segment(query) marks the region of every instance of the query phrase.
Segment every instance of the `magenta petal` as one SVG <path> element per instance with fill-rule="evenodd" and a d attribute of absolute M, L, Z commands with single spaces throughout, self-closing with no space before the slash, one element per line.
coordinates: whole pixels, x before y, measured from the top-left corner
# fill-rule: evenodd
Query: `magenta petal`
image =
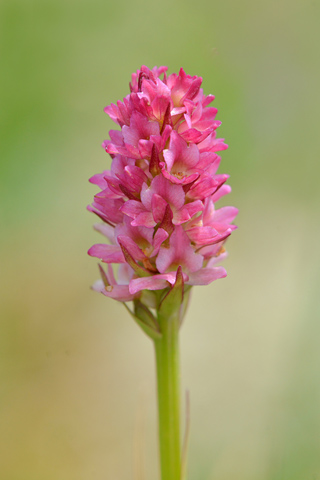
<path fill-rule="evenodd" d="M 226 270 L 222 267 L 216 267 L 212 268 L 204 268 L 196 272 L 189 274 L 189 280 L 185 283 L 192 285 L 207 285 L 217 279 L 226 277 L 228 275 L 227 274 Z"/>
<path fill-rule="evenodd" d="M 100 259 L 106 263 L 124 263 L 125 260 L 120 247 L 116 245 L 95 244 L 87 251 L 90 256 L 96 257 Z"/>

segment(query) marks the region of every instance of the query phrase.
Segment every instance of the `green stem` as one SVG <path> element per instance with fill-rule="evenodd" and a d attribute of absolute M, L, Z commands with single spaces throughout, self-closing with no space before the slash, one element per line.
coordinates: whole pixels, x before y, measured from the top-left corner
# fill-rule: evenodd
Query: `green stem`
<path fill-rule="evenodd" d="M 181 470 L 180 447 L 180 380 L 179 357 L 179 311 L 168 318 L 163 318 L 159 317 L 160 328 L 162 333 L 162 337 L 154 341 L 155 345 L 157 376 L 159 422 L 160 457 L 161 469 L 161 480 L 180 480 Z"/>

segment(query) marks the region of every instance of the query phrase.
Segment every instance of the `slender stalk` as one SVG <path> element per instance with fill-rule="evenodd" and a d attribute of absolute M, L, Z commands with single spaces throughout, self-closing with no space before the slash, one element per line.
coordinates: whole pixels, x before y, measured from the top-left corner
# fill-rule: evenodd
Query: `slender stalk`
<path fill-rule="evenodd" d="M 168 318 L 162 318 L 159 315 L 159 321 L 162 334 L 162 338 L 155 340 L 156 365 L 157 373 L 158 406 L 159 418 L 159 432 L 161 475 L 161 480 L 180 480 L 181 470 L 180 445 L 180 379 L 179 356 L 179 317 L 178 312 Z"/>

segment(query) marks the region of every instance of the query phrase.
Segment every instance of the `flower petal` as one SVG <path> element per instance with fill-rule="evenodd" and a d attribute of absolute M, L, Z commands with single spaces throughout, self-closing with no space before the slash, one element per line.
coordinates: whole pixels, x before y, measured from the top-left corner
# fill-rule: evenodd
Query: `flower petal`
<path fill-rule="evenodd" d="M 106 263 L 124 263 L 125 260 L 120 247 L 117 245 L 95 244 L 87 251 L 90 256 L 96 257 Z"/>
<path fill-rule="evenodd" d="M 222 267 L 216 267 L 212 268 L 204 268 L 196 272 L 189 274 L 189 279 L 186 283 L 190 285 L 207 285 L 217 279 L 226 277 L 228 275 L 227 274 L 226 270 Z"/>

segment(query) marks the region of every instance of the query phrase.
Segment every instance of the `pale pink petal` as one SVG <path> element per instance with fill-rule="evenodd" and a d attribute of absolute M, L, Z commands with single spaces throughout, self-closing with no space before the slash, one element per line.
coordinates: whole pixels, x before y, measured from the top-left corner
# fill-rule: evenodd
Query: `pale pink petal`
<path fill-rule="evenodd" d="M 120 247 L 116 245 L 95 244 L 87 251 L 90 256 L 96 257 L 106 263 L 124 263 L 125 260 Z"/>
<path fill-rule="evenodd" d="M 107 183 L 104 177 L 111 173 L 107 170 L 106 170 L 100 174 L 97 174 L 93 176 L 89 179 L 89 182 L 98 186 L 103 190 L 104 189 L 107 187 Z"/>
<path fill-rule="evenodd" d="M 114 227 L 111 226 L 105 223 L 101 224 L 95 224 L 94 227 L 95 230 L 100 232 L 101 233 L 113 243 L 114 243 L 114 235 L 115 231 Z"/>
<path fill-rule="evenodd" d="M 127 200 L 121 208 L 122 213 L 132 218 L 135 218 L 142 213 L 146 212 L 146 210 L 144 206 L 141 202 L 134 200 Z"/>
<path fill-rule="evenodd" d="M 195 285 L 207 285 L 217 279 L 226 277 L 228 275 L 227 274 L 226 270 L 222 267 L 215 267 L 213 268 L 204 268 L 196 272 L 189 274 L 189 279 L 186 283 L 186 284 Z"/>
<path fill-rule="evenodd" d="M 225 251 L 224 252 L 218 255 L 213 257 L 208 261 L 206 269 L 207 268 L 211 268 L 218 263 L 219 263 L 228 257 L 228 253 L 229 252 Z"/>
<path fill-rule="evenodd" d="M 148 277 L 132 279 L 129 286 L 130 293 L 135 294 L 140 291 L 145 289 L 152 290 L 160 290 L 168 287 L 169 286 L 174 284 L 176 280 L 176 271 L 174 271 L 164 274 L 160 274 Z M 183 275 L 185 283 L 188 280 L 189 276 L 184 273 Z"/>
<path fill-rule="evenodd" d="M 128 285 L 114 285 L 106 287 L 101 291 L 102 294 L 106 296 L 122 302 L 127 302 L 132 301 L 135 297 L 135 295 L 130 293 Z"/>
<path fill-rule="evenodd" d="M 236 208 L 231 206 L 227 206 L 221 208 L 217 210 L 215 210 L 214 217 L 214 222 L 229 223 L 231 223 L 235 218 L 238 214 L 239 210 Z"/>
<path fill-rule="evenodd" d="M 102 292 L 105 288 L 105 286 L 102 280 L 100 279 L 96 281 L 95 282 L 92 286 L 91 289 L 97 292 L 102 293 Z"/>
<path fill-rule="evenodd" d="M 110 264 L 108 264 L 107 267 L 107 277 L 110 284 L 111 285 L 116 285 L 117 283 L 115 279 L 115 278 L 112 265 Z M 126 265 L 124 264 L 123 264 L 121 265 Z"/>
<path fill-rule="evenodd" d="M 128 263 L 122 263 L 124 264 L 120 264 L 118 268 L 118 285 L 128 285 L 134 274 L 135 273 L 133 269 L 130 267 Z"/>
<path fill-rule="evenodd" d="M 184 107 L 178 107 L 174 108 L 171 110 L 171 114 L 172 116 L 179 115 L 185 112 L 186 111 L 186 107 L 182 106 Z"/>
<path fill-rule="evenodd" d="M 200 155 L 200 159 L 198 164 L 197 165 L 197 169 L 202 170 L 207 170 L 210 166 L 210 170 L 211 176 L 215 174 L 219 166 L 221 159 L 220 155 L 219 157 L 215 152 L 202 152 Z"/>
<path fill-rule="evenodd" d="M 132 222 L 131 225 L 134 226 L 143 226 L 148 227 L 150 228 L 155 226 L 156 224 L 153 217 L 152 212 L 143 212 L 138 215 L 135 218 Z"/>
<path fill-rule="evenodd" d="M 221 237 L 217 231 L 218 230 L 216 230 L 210 226 L 200 226 L 188 230 L 187 233 L 190 240 L 198 245 L 207 245 L 216 242 L 218 243 L 220 241 Z"/>
<path fill-rule="evenodd" d="M 231 188 L 229 185 L 223 184 L 211 197 L 212 201 L 215 202 L 216 202 L 221 198 L 226 195 L 230 193 L 232 189 Z"/>
<path fill-rule="evenodd" d="M 166 288 L 171 284 L 168 281 L 167 276 L 161 275 L 156 275 L 158 276 L 146 277 L 132 279 L 129 285 L 129 290 L 132 295 L 140 291 L 145 289 L 152 290 L 160 290 Z"/>

